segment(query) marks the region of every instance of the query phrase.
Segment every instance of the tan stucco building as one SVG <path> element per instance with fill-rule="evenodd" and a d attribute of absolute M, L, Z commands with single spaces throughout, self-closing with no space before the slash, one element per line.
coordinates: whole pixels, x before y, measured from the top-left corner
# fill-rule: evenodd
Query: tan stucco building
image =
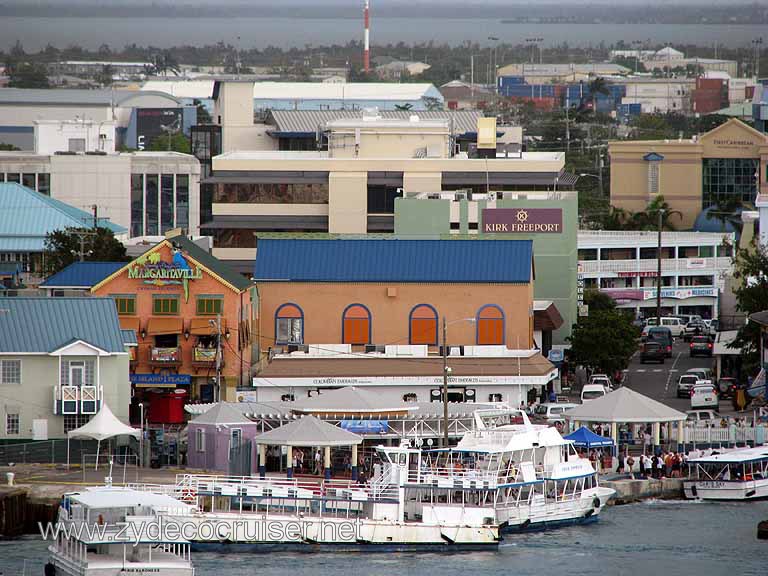
<path fill-rule="evenodd" d="M 658 195 L 662 195 L 672 208 L 683 213 L 679 228 L 690 228 L 704 209 L 736 201 L 753 205 L 759 192 L 768 193 L 765 175 L 768 162 L 768 136 L 733 118 L 722 125 L 698 137 L 684 140 L 623 141 L 609 142 L 609 152 L 611 163 L 611 205 L 630 211 L 641 211 Z"/>

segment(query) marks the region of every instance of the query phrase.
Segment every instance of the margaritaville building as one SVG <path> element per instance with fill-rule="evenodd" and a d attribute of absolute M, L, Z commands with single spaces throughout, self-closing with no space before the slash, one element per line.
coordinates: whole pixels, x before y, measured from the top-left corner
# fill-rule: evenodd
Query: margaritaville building
<path fill-rule="evenodd" d="M 91 291 L 94 295 L 111 297 L 115 300 L 122 329 L 135 330 L 139 345 L 131 351 L 130 376 L 135 406 L 140 401 L 180 389 L 187 391 L 187 399 L 206 402 L 235 399 L 235 389 L 248 381 L 251 361 L 251 283 L 184 236 L 176 236 L 162 241 L 94 286 Z"/>

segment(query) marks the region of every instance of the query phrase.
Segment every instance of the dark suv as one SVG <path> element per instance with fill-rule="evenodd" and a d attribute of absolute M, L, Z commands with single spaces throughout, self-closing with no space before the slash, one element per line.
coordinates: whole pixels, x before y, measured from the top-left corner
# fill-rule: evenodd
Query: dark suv
<path fill-rule="evenodd" d="M 690 357 L 699 356 L 705 356 L 712 357 L 713 351 L 713 344 L 708 336 L 695 336 L 691 339 L 690 348 Z"/>
<path fill-rule="evenodd" d="M 665 358 L 667 354 L 665 349 L 661 342 L 653 341 L 646 341 L 643 345 L 640 355 L 640 363 L 643 364 L 649 361 L 654 361 L 662 364 L 665 362 Z"/>

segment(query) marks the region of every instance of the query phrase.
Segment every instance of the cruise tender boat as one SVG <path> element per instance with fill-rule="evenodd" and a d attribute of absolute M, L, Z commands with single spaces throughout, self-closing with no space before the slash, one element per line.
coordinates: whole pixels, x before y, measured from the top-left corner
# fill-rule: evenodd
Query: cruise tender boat
<path fill-rule="evenodd" d="M 762 446 L 735 450 L 689 460 L 690 479 L 684 482 L 684 492 L 686 497 L 690 499 L 719 500 L 750 500 L 768 497 L 768 446 Z"/>

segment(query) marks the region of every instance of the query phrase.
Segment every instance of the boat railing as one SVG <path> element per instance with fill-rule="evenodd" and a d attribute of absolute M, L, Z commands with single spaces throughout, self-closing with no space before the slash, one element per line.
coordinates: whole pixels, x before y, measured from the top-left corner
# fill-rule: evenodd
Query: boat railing
<path fill-rule="evenodd" d="M 462 469 L 455 467 L 429 467 L 418 470 L 411 470 L 408 474 L 408 484 L 422 484 L 440 487 L 451 487 L 457 485 L 484 487 L 495 487 L 502 484 L 514 483 L 519 477 L 518 470 L 513 467 L 508 470 L 498 471 L 471 469 Z"/>

